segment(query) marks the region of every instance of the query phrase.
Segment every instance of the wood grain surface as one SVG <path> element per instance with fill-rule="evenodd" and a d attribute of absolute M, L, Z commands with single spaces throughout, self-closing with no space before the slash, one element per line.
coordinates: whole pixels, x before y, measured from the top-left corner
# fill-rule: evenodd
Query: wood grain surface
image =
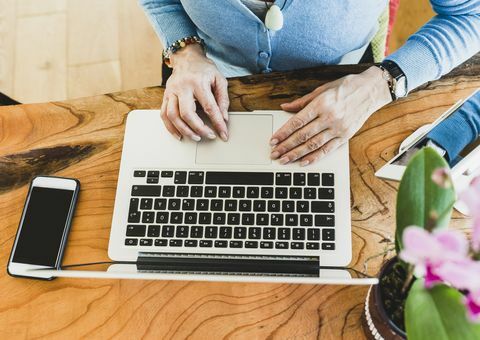
<path fill-rule="evenodd" d="M 155 87 L 68 101 L 0 108 L 0 332 L 3 339 L 48 337 L 53 339 L 88 338 L 244 338 L 287 338 L 364 339 L 360 320 L 367 287 L 276 284 L 257 284 L 71 279 L 57 279 L 51 282 L 10 278 L 6 272 L 6 265 L 27 191 L 27 186 L 32 177 L 41 174 L 58 175 L 78 178 L 83 185 L 63 264 L 89 261 L 107 260 L 107 249 L 126 115 L 132 109 L 159 108 L 162 98 L 163 88 Z M 396 184 L 375 178 L 373 173 L 393 156 L 402 140 L 420 126 L 432 121 L 456 101 L 467 96 L 480 85 L 480 55 L 440 80 L 429 84 L 404 99 L 388 106 L 373 115 L 350 142 L 351 202 L 353 225 L 353 265 L 360 269 L 368 258 L 382 253 L 391 243 L 394 227 Z M 321 84 L 347 74 L 360 72 L 369 65 L 353 66 L 329 66 L 293 72 L 250 76 L 230 80 L 231 110 L 279 109 L 279 104 L 309 92 Z M 375 273 L 386 256 L 378 256 L 369 261 L 369 270 Z M 469 222 L 456 213 L 453 223 L 459 228 L 467 229 Z"/>

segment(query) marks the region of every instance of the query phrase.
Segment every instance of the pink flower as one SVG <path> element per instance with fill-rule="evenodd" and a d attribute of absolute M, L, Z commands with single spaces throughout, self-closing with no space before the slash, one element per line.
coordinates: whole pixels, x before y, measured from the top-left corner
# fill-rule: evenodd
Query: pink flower
<path fill-rule="evenodd" d="M 433 265 L 427 264 L 426 267 L 426 271 L 424 280 L 424 284 L 425 288 L 429 289 L 433 287 L 435 285 L 442 282 L 442 278 L 436 274 L 435 274 Z"/>
<path fill-rule="evenodd" d="M 458 260 L 448 261 L 438 265 L 433 270 L 434 273 L 440 277 L 444 281 L 450 284 L 454 287 L 461 290 L 476 291 L 480 291 L 480 263 L 468 258 Z"/>
<path fill-rule="evenodd" d="M 468 207 L 469 213 L 473 220 L 472 246 L 473 250 L 476 252 L 480 252 L 480 177 L 476 177 L 471 183 L 468 189 L 460 194 L 460 200 Z"/>
<path fill-rule="evenodd" d="M 475 292 L 471 292 L 464 298 L 464 303 L 466 307 L 469 319 L 473 322 L 475 322 L 479 323 L 480 321 L 480 290 L 479 290 Z"/>
<path fill-rule="evenodd" d="M 431 177 L 432 181 L 442 188 L 447 189 L 451 187 L 452 187 L 452 183 L 450 175 L 450 171 L 449 168 L 438 168 L 433 171 L 433 172 Z"/>

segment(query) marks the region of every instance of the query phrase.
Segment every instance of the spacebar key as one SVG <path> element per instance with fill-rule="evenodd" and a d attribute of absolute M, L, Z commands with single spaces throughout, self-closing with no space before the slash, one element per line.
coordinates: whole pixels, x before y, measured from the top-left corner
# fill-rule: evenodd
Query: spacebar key
<path fill-rule="evenodd" d="M 273 185 L 274 181 L 274 176 L 273 172 L 212 172 L 210 171 L 206 173 L 206 184 L 231 185 Z"/>
<path fill-rule="evenodd" d="M 133 187 L 132 185 L 132 190 L 131 194 L 132 196 L 136 196 L 155 197 L 160 196 L 161 190 L 161 186 L 159 185 L 134 185 Z"/>

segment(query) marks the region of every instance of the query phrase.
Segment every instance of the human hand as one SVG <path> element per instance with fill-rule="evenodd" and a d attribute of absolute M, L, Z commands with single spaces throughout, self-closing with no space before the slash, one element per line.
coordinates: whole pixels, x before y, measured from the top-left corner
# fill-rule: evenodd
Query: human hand
<path fill-rule="evenodd" d="M 311 164 L 349 140 L 360 128 L 370 115 L 392 100 L 387 81 L 383 77 L 383 71 L 377 67 L 373 66 L 362 73 L 354 75 L 349 75 L 319 87 L 312 92 L 290 103 L 282 104 L 282 109 L 291 112 L 298 112 L 291 118 L 278 130 L 272 136 L 270 142 L 273 148 L 271 154 L 271 159 L 280 159 L 280 164 L 285 164 L 299 160 L 301 166 Z"/>
<path fill-rule="evenodd" d="M 206 125 L 196 112 L 196 101 L 199 102 L 218 134 L 225 142 L 228 138 L 228 132 L 227 128 L 229 100 L 227 88 L 228 84 L 226 79 L 218 70 L 213 62 L 205 56 L 203 51 L 199 45 L 189 45 L 171 56 L 170 60 L 173 68 L 173 72 L 166 84 L 161 110 L 161 117 L 168 131 L 180 140 L 184 136 L 198 142 L 203 137 L 215 139 L 216 135 L 210 127 Z"/>

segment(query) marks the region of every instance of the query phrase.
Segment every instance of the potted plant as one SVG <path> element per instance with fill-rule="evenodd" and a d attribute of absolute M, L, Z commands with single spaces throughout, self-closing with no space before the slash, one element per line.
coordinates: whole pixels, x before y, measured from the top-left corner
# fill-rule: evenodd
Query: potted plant
<path fill-rule="evenodd" d="M 461 201 L 467 205 L 473 220 L 473 233 L 469 242 L 463 232 L 447 229 L 456 198 L 447 163 L 436 151 L 427 147 L 419 151 L 410 161 L 400 183 L 397 198 L 395 245 L 396 256 L 385 263 L 379 274 L 379 284 L 370 288 L 366 299 L 363 322 L 367 337 L 374 339 L 449 339 L 480 339 L 480 177 L 472 181 L 468 189 L 459 195 Z"/>

